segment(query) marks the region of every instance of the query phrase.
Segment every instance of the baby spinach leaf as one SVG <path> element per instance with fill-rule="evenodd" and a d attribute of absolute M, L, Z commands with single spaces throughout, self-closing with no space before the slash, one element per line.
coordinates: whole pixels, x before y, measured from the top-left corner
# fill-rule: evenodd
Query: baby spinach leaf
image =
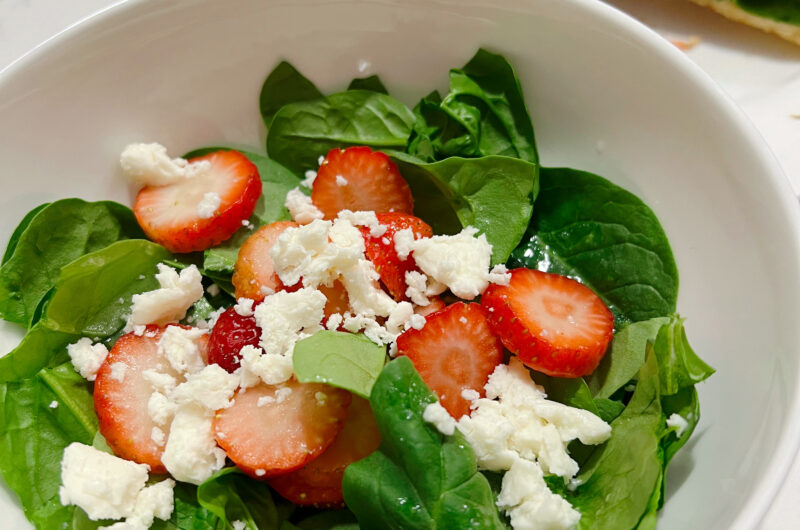
<path fill-rule="evenodd" d="M 616 333 L 613 338 L 609 349 L 595 371 L 585 378 L 593 396 L 600 398 L 607 398 L 626 385 L 637 373 L 645 361 L 645 348 L 648 341 L 654 341 L 661 327 L 671 320 L 667 317 L 658 317 L 648 320 L 631 323 Z"/>
<path fill-rule="evenodd" d="M 538 188 L 537 172 L 534 164 L 513 158 L 494 156 L 470 159 L 452 157 L 439 162 L 425 164 L 407 155 L 391 153 L 401 172 L 408 182 L 416 199 L 415 214 L 430 223 L 435 233 L 453 233 L 467 226 L 473 226 L 486 235 L 487 240 L 493 247 L 492 264 L 504 263 L 525 232 L 533 209 L 531 198 L 536 196 Z"/>
<path fill-rule="evenodd" d="M 305 170 L 316 169 L 318 156 L 324 156 L 331 148 L 357 145 L 367 145 L 379 150 L 390 149 L 405 149 L 415 119 L 413 113 L 402 103 L 387 95 L 367 90 L 350 90 L 318 99 L 284 105 L 274 116 L 267 138 L 267 149 L 269 157 L 298 174 L 302 174 Z"/>
<path fill-rule="evenodd" d="M 286 194 L 292 189 L 300 186 L 300 179 L 289 170 L 264 155 L 244 150 L 236 149 L 251 161 L 257 167 L 262 183 L 262 194 L 257 203 L 253 213 L 249 219 L 250 226 L 245 226 L 238 230 L 231 238 L 219 245 L 205 251 L 202 266 L 205 274 L 214 273 L 229 281 L 241 246 L 259 227 L 281 220 L 292 220 L 285 206 Z M 232 149 L 228 147 L 209 147 L 196 150 L 186 154 L 183 158 L 190 158 L 204 155 L 215 151 Z"/>
<path fill-rule="evenodd" d="M 83 336 L 102 339 L 113 336 L 123 328 L 130 310 L 132 295 L 156 288 L 158 284 L 154 277 L 157 263 L 171 256 L 163 247 L 144 240 L 127 240 L 118 242 L 76 260 L 63 268 L 55 284 L 54 291 L 43 317 L 28 333 L 19 346 L 0 359 L 0 381 L 13 381 L 31 377 L 42 368 L 65 360 L 65 346 Z"/>
<path fill-rule="evenodd" d="M 283 106 L 289 103 L 311 100 L 322 97 L 322 94 L 311 81 L 306 78 L 288 62 L 282 60 L 268 76 L 262 86 L 259 99 L 261 115 L 268 128 L 276 112 Z"/>
<path fill-rule="evenodd" d="M 273 501 L 271 490 L 266 483 L 254 480 L 243 474 L 235 467 L 230 467 L 221 470 L 198 486 L 197 497 L 200 505 L 229 525 L 236 521 L 242 521 L 249 530 L 257 530 L 263 528 L 278 528 L 284 519 Z"/>
<path fill-rule="evenodd" d="M 346 509 L 341 510 L 331 510 L 319 513 L 306 518 L 296 523 L 296 527 L 302 530 L 359 530 L 359 525 L 353 513 Z"/>
<path fill-rule="evenodd" d="M 6 320 L 29 326 L 40 301 L 52 287 L 62 268 L 77 258 L 123 239 L 144 237 L 130 209 L 114 202 L 104 201 L 91 203 L 78 199 L 63 199 L 48 205 L 32 218 L 17 242 L 12 255 L 0 269 L 0 316 Z"/>
<path fill-rule="evenodd" d="M 433 91 L 422 99 L 413 110 L 415 114 L 416 119 L 407 149 L 408 153 L 426 162 L 431 162 L 452 156 L 470 157 L 475 154 L 475 141 L 464 128 L 441 108 L 441 96 L 437 91 Z"/>
<path fill-rule="evenodd" d="M 670 321 L 659 329 L 654 345 L 657 355 L 661 385 L 661 394 L 666 395 L 673 395 L 684 389 L 704 380 L 713 374 L 714 370 L 699 358 L 688 343 L 683 325 L 683 320 L 677 316 L 673 316 Z"/>
<path fill-rule="evenodd" d="M 380 79 L 377 75 L 373 75 L 363 78 L 356 78 L 352 80 L 348 87 L 348 90 L 367 90 L 388 95 L 388 91 Z"/>
<path fill-rule="evenodd" d="M 513 252 L 509 265 L 536 268 L 577 278 L 594 290 L 614 312 L 618 329 L 624 324 L 672 314 L 675 310 L 678 287 L 678 273 L 668 240 L 654 213 L 635 195 L 594 174 L 567 168 L 542 168 L 540 175 L 540 189 L 535 211 L 522 243 Z"/>
<path fill-rule="evenodd" d="M 669 419 L 673 414 L 677 414 L 686 421 L 686 426 L 679 435 L 676 428 L 670 427 L 662 437 L 661 444 L 664 454 L 664 479 L 661 486 L 658 509 L 662 507 L 665 499 L 666 475 L 667 467 L 677 452 L 686 444 L 693 433 L 700 419 L 700 409 L 698 396 L 695 386 L 682 389 L 674 395 L 662 396 L 662 406 L 665 419 Z"/>
<path fill-rule="evenodd" d="M 293 369 L 299 382 L 319 382 L 342 388 L 369 399 L 371 390 L 384 365 L 386 357 L 385 347 L 377 345 L 363 335 L 332 331 L 320 331 L 309 337 L 296 342 L 293 354 Z"/>
<path fill-rule="evenodd" d="M 7 484 L 18 495 L 27 518 L 39 528 L 60 528 L 72 522 L 75 506 L 63 507 L 59 501 L 60 463 L 64 448 L 74 441 L 91 444 L 97 430 L 97 423 L 89 384 L 72 369 L 68 363 L 42 370 L 30 379 L 0 384 L 0 469 Z"/>
<path fill-rule="evenodd" d="M 373 388 L 370 400 L 382 438 L 380 449 L 368 457 L 346 467 L 343 483 L 344 499 L 364 529 L 437 528 L 504 528 L 499 518 L 490 487 L 485 477 L 478 472 L 474 452 L 458 430 L 453 436 L 445 436 L 422 418 L 425 407 L 437 400 L 406 357 L 400 357 L 387 364 Z"/>
<path fill-rule="evenodd" d="M 5 264 L 12 256 L 15 250 L 20 238 L 35 216 L 42 210 L 52 203 L 43 203 L 30 211 L 26 214 L 15 229 L 10 238 L 3 256 L 1 264 Z"/>
<path fill-rule="evenodd" d="M 574 492 L 566 492 L 567 500 L 581 513 L 580 528 L 593 529 L 607 529 L 632 528 L 638 523 L 648 506 L 654 490 L 658 489 L 663 465 L 663 454 L 659 443 L 665 428 L 660 402 L 658 364 L 652 349 L 652 344 L 648 344 L 647 360 L 639 372 L 637 388 L 623 413 L 611 423 L 612 429 L 611 439 L 594 451 L 582 468 L 577 478 L 579 485 Z"/>

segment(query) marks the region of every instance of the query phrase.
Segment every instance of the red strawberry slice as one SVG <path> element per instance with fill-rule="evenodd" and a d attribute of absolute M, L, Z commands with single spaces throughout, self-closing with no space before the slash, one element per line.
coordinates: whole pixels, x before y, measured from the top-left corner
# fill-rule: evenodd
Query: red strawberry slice
<path fill-rule="evenodd" d="M 227 453 L 229 457 L 242 471 L 255 478 L 260 479 L 293 471 L 302 467 L 325 451 L 343 427 L 351 397 L 349 392 L 318 383 L 299 383 L 293 379 L 279 386 L 261 385 L 238 391 L 232 406 L 217 413 L 214 422 L 214 429 L 218 443 Z M 281 388 L 290 390 L 287 395 L 282 395 Z M 258 406 L 260 399 L 263 406 Z"/>
<path fill-rule="evenodd" d="M 208 161 L 211 169 L 198 175 L 164 186 L 148 186 L 139 191 L 133 209 L 138 222 L 148 237 L 173 252 L 180 253 L 204 250 L 227 240 L 242 226 L 242 222 L 250 217 L 261 194 L 262 186 L 257 168 L 242 154 L 236 151 L 217 151 L 201 157 L 193 158 L 189 162 Z M 208 193 L 219 199 L 219 205 L 210 217 L 201 216 L 198 207 Z"/>
<path fill-rule="evenodd" d="M 258 346 L 262 330 L 257 325 L 254 316 L 241 316 L 232 307 L 225 310 L 218 318 L 211 332 L 208 343 L 208 362 L 217 364 L 232 374 L 240 365 L 240 350 L 246 345 Z"/>
<path fill-rule="evenodd" d="M 348 415 L 341 432 L 337 436 L 333 444 L 324 451 L 321 455 L 299 470 L 271 478 L 267 482 L 282 496 L 297 505 L 312 505 L 319 508 L 339 508 L 343 506 L 342 482 L 345 468 L 350 464 L 366 457 L 378 448 L 381 438 L 369 402 L 362 398 L 353 395 L 353 400 L 348 410 Z"/>
<path fill-rule="evenodd" d="M 327 299 L 324 309 L 324 316 L 326 321 L 333 313 L 342 314 L 349 310 L 349 297 L 343 284 L 339 280 L 335 280 L 330 287 L 321 284 L 318 288 Z"/>
<path fill-rule="evenodd" d="M 248 298 L 257 302 L 263 300 L 267 292 L 285 289 L 275 271 L 269 252 L 282 232 L 291 227 L 298 227 L 298 224 L 290 221 L 278 221 L 262 227 L 251 235 L 240 248 L 237 260 L 235 264 L 232 280 L 237 298 Z M 297 288 L 303 286 L 298 283 Z"/>
<path fill-rule="evenodd" d="M 486 310 L 478 304 L 458 302 L 426 317 L 426 322 L 422 330 L 410 329 L 399 336 L 396 342 L 399 354 L 408 356 L 423 379 L 433 392 L 438 395 L 443 407 L 456 419 L 470 413 L 469 402 L 461 396 L 464 389 L 474 390 L 484 397 L 484 388 L 489 376 L 503 359 L 503 346 L 489 326 Z"/>
<path fill-rule="evenodd" d="M 341 210 L 387 212 L 393 211 L 398 212 L 413 213 L 413 201 L 409 186 L 400 174 L 396 166 L 384 153 L 376 152 L 365 146 L 358 146 L 345 149 L 331 149 L 318 171 L 312 187 L 311 201 L 324 215 L 324 219 L 333 220 Z"/>
<path fill-rule="evenodd" d="M 489 322 L 506 347 L 530 368 L 552 376 L 574 378 L 592 373 L 604 355 L 613 334 L 613 315 L 600 298 L 589 288 L 576 281 L 563 276 L 529 269 L 513 269 L 509 284 L 505 286 L 493 284 L 484 292 L 480 303 L 489 310 Z"/>
<path fill-rule="evenodd" d="M 164 446 L 156 443 L 152 437 L 153 428 L 158 426 L 151 418 L 148 412 L 148 402 L 154 390 L 153 385 L 142 375 L 145 370 L 155 370 L 178 377 L 167 361 L 158 354 L 157 346 L 164 329 L 150 324 L 143 335 L 127 334 L 118 339 L 98 371 L 93 390 L 94 407 L 99 421 L 99 430 L 117 456 L 148 465 L 153 473 L 165 473 L 166 469 L 161 462 Z M 207 334 L 197 340 L 203 352 L 206 348 Z M 166 435 L 169 427 L 160 426 Z"/>
<path fill-rule="evenodd" d="M 378 237 L 370 237 L 370 228 L 360 227 L 365 243 L 365 255 L 374 265 L 383 284 L 396 301 L 407 300 L 405 293 L 407 287 L 404 273 L 417 269 L 412 255 L 402 261 L 398 256 L 394 246 L 394 233 L 404 229 L 411 229 L 415 239 L 432 236 L 433 232 L 430 226 L 420 219 L 412 215 L 400 212 L 376 213 L 379 224 L 386 226 L 386 232 Z"/>
<path fill-rule="evenodd" d="M 425 306 L 417 306 L 414 308 L 414 312 L 422 316 L 427 316 L 432 314 L 445 308 L 446 304 L 445 303 L 440 296 L 436 296 L 432 297 L 429 297 L 429 304 Z"/>

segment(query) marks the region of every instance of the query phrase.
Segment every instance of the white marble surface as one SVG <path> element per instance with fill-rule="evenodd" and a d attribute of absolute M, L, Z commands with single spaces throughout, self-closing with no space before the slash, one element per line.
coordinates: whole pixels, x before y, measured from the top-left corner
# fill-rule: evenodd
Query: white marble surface
<path fill-rule="evenodd" d="M 800 48 L 754 30 L 731 23 L 683 0 L 607 0 L 612 4 L 638 18 L 667 37 L 687 40 L 696 35 L 701 41 L 686 54 L 698 64 L 734 98 L 764 137 L 780 161 L 796 192 L 800 193 Z M 119 0 L 0 0 L 0 69 L 4 68 L 44 41 L 98 11 L 116 4 Z M 800 471 L 800 459 L 794 464 L 786 483 L 762 524 L 767 529 L 800 528 Z"/>

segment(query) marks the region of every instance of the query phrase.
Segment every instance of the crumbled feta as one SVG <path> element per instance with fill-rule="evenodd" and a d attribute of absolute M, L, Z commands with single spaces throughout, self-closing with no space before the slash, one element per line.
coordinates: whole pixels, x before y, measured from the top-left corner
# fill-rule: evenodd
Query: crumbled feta
<path fill-rule="evenodd" d="M 301 181 L 301 185 L 307 188 L 311 189 L 315 180 L 317 176 L 317 172 L 313 170 L 306 170 L 304 174 L 305 178 Z"/>
<path fill-rule="evenodd" d="M 206 219 L 213 217 L 217 210 L 220 206 L 222 201 L 218 193 L 214 192 L 206 192 L 201 200 L 197 205 L 196 212 L 199 218 Z"/>
<path fill-rule="evenodd" d="M 170 427 L 170 433 L 162 457 L 162 462 L 172 476 L 177 480 L 195 484 L 199 484 L 208 478 L 216 471 L 224 467 L 226 456 L 225 452 L 217 446 L 212 429 L 212 422 L 213 414 L 201 407 L 194 404 L 185 404 L 178 408 Z"/>
<path fill-rule="evenodd" d="M 126 178 L 142 186 L 160 186 L 172 184 L 187 178 L 191 178 L 210 169 L 210 164 L 207 160 L 191 163 L 181 158 L 170 159 L 164 146 L 157 143 L 136 143 L 126 146 L 120 157 L 120 165 Z"/>
<path fill-rule="evenodd" d="M 179 326 L 168 326 L 162 334 L 158 342 L 158 354 L 164 357 L 169 363 L 173 369 L 180 373 L 195 373 L 203 369 L 206 365 L 201 353 L 197 339 L 206 334 L 205 330 L 197 328 L 186 329 Z"/>
<path fill-rule="evenodd" d="M 234 311 L 239 315 L 243 317 L 249 317 L 254 314 L 253 310 L 254 300 L 247 298 L 242 297 L 238 299 L 237 304 L 234 305 Z"/>
<path fill-rule="evenodd" d="M 388 318 L 385 325 L 386 330 L 392 335 L 397 336 L 409 327 L 409 323 L 414 315 L 413 310 L 413 306 L 408 302 L 403 301 L 397 304 L 395 308 L 391 313 Z"/>
<path fill-rule="evenodd" d="M 325 326 L 327 330 L 335 331 L 340 327 L 343 322 L 343 318 L 342 314 L 338 313 L 333 313 L 327 320 Z"/>
<path fill-rule="evenodd" d="M 246 526 L 246 522 L 239 520 L 232 522 L 233 530 L 245 530 Z"/>
<path fill-rule="evenodd" d="M 576 439 L 587 445 L 597 444 L 607 440 L 611 432 L 610 426 L 592 413 L 546 399 L 543 389 L 533 382 L 528 371 L 517 358 L 513 358 L 508 366 L 500 364 L 491 375 L 485 387 L 486 397 L 472 401 L 472 414 L 459 419 L 458 427 L 470 442 L 475 451 L 479 466 L 483 469 L 497 471 L 508 470 L 516 457 L 538 462 L 546 474 L 554 474 L 568 479 L 578 472 L 578 464 L 570 458 L 567 448 L 569 442 Z"/>
<path fill-rule="evenodd" d="M 319 391 L 315 393 L 315 399 L 316 403 L 320 406 L 324 406 L 327 401 L 327 397 L 329 396 L 323 392 Z"/>
<path fill-rule="evenodd" d="M 217 364 L 209 364 L 197 373 L 187 375 L 187 380 L 176 387 L 169 397 L 174 402 L 178 404 L 193 403 L 204 408 L 209 412 L 214 412 L 229 407 L 234 393 L 239 386 L 240 382 L 237 376 L 228 372 Z"/>
<path fill-rule="evenodd" d="M 167 426 L 172 419 L 177 409 L 177 405 L 172 401 L 162 392 L 155 391 L 149 396 L 147 408 L 150 417 L 158 426 Z"/>
<path fill-rule="evenodd" d="M 423 413 L 423 420 L 435 426 L 442 434 L 449 435 L 453 435 L 456 427 L 456 422 L 454 419 L 440 403 L 439 401 L 427 405 Z"/>
<path fill-rule="evenodd" d="M 148 467 L 143 464 L 138 464 L 98 450 L 90 446 L 74 442 L 65 448 L 61 463 L 61 475 L 62 485 L 59 490 L 61 505 L 76 505 L 85 511 L 91 520 L 108 519 L 119 519 L 133 515 L 138 494 L 142 491 L 148 478 Z"/>
<path fill-rule="evenodd" d="M 317 163 L 318 161 L 318 166 L 322 166 L 325 163 L 327 163 L 325 157 L 322 155 L 321 154 L 318 158 Z"/>
<path fill-rule="evenodd" d="M 346 220 L 355 226 L 363 226 L 369 229 L 369 235 L 375 238 L 383 236 L 387 230 L 387 226 L 380 224 L 374 211 L 359 211 L 353 212 L 349 210 L 341 210 L 338 215 L 338 219 Z"/>
<path fill-rule="evenodd" d="M 291 355 L 273 354 L 264 354 L 261 349 L 247 344 L 240 351 L 240 368 L 237 372 L 241 371 L 239 375 L 241 387 L 245 388 L 256 385 L 260 380 L 267 384 L 278 384 L 289 380 L 293 373 L 292 359 Z"/>
<path fill-rule="evenodd" d="M 139 336 L 143 336 L 146 330 L 146 326 L 144 325 L 136 325 L 134 326 L 133 327 L 133 331 L 134 335 Z"/>
<path fill-rule="evenodd" d="M 67 345 L 67 351 L 75 369 L 81 376 L 90 381 L 94 381 L 98 370 L 108 355 L 108 349 L 102 343 L 92 344 L 91 338 L 83 337 L 73 344 Z"/>
<path fill-rule="evenodd" d="M 680 415 L 676 413 L 672 413 L 666 421 L 667 428 L 674 428 L 677 436 L 680 437 L 683 433 L 689 426 L 688 421 Z"/>
<path fill-rule="evenodd" d="M 537 463 L 519 458 L 515 458 L 508 471 L 504 474 L 501 485 L 501 491 L 497 499 L 497 506 L 509 516 L 512 529 L 564 529 L 573 528 L 580 521 L 580 514 L 562 497 L 550 491 L 544 480 L 543 472 Z"/>
<path fill-rule="evenodd" d="M 291 356 L 292 351 L 296 342 L 322 329 L 321 325 L 324 315 L 324 307 L 327 301 L 324 295 L 316 289 L 302 288 L 294 292 L 282 291 L 268 297 L 255 309 L 255 320 L 261 331 L 260 345 L 267 355 Z"/>
<path fill-rule="evenodd" d="M 129 366 L 122 362 L 115 362 L 110 365 L 111 370 L 110 374 L 110 378 L 123 383 L 128 367 Z"/>
<path fill-rule="evenodd" d="M 493 283 L 499 285 L 507 286 L 510 283 L 511 275 L 506 266 L 502 264 L 498 264 L 491 269 L 488 275 L 488 279 L 489 283 Z"/>
<path fill-rule="evenodd" d="M 59 402 L 55 400 L 54 400 L 49 403 L 48 407 L 52 409 L 56 409 L 59 405 Z"/>
<path fill-rule="evenodd" d="M 256 469 L 255 474 L 260 477 L 260 476 L 264 476 L 266 473 L 267 472 L 263 469 Z"/>
<path fill-rule="evenodd" d="M 473 389 L 466 388 L 461 391 L 461 397 L 466 400 L 471 402 L 476 400 L 480 398 L 479 392 Z"/>
<path fill-rule="evenodd" d="M 151 439 L 155 444 L 159 446 L 163 446 L 166 442 L 166 435 L 164 431 L 158 427 L 153 427 L 151 431 Z"/>
<path fill-rule="evenodd" d="M 312 221 L 322 219 L 324 215 L 313 203 L 310 197 L 302 193 L 298 188 L 294 188 L 287 193 L 285 201 L 285 206 L 294 220 L 298 223 L 303 225 L 311 223 Z"/>
<path fill-rule="evenodd" d="M 393 239 L 395 250 L 398 256 L 401 260 L 405 260 L 413 250 L 413 246 L 415 239 L 414 233 L 411 229 L 407 228 L 395 232 Z"/>
<path fill-rule="evenodd" d="M 426 320 L 424 316 L 418 314 L 414 314 L 410 316 L 409 322 L 410 328 L 417 329 L 415 330 L 420 330 L 425 326 Z"/>
<path fill-rule="evenodd" d="M 176 378 L 169 374 L 155 369 L 149 369 L 142 372 L 142 377 L 152 385 L 154 390 L 167 394 L 173 390 L 177 385 L 178 383 Z"/>
<path fill-rule="evenodd" d="M 132 298 L 131 314 L 128 319 L 126 330 L 131 330 L 138 325 L 155 324 L 162 325 L 172 322 L 176 322 L 185 317 L 187 310 L 198 300 L 203 296 L 202 276 L 195 265 L 191 265 L 178 273 L 175 269 L 159 263 L 156 278 L 160 285 L 159 289 L 139 294 L 134 294 Z"/>
<path fill-rule="evenodd" d="M 208 294 L 212 297 L 217 297 L 220 293 L 220 289 L 218 285 L 214 283 L 211 283 L 206 290 Z"/>
<path fill-rule="evenodd" d="M 336 175 L 335 179 L 336 181 L 337 186 L 346 186 L 348 183 L 347 179 L 345 178 L 341 175 Z"/>

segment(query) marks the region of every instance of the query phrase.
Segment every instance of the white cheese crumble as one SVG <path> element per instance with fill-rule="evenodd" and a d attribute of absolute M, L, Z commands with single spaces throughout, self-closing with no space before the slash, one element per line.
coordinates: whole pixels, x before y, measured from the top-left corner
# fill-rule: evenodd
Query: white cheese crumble
<path fill-rule="evenodd" d="M 187 375 L 186 382 L 182 383 L 176 387 L 169 397 L 172 402 L 179 404 L 193 403 L 202 407 L 211 413 L 228 407 L 232 404 L 231 399 L 240 383 L 238 376 L 228 372 L 217 364 L 209 364 L 197 373 Z"/>
<path fill-rule="evenodd" d="M 108 355 L 108 349 L 101 343 L 93 344 L 90 338 L 84 337 L 73 344 L 67 345 L 67 351 L 70 358 L 75 369 L 81 376 L 90 381 L 94 381 L 98 370 Z"/>
<path fill-rule="evenodd" d="M 218 285 L 214 283 L 211 283 L 206 290 L 208 294 L 212 297 L 217 297 L 220 293 L 220 289 Z"/>
<path fill-rule="evenodd" d="M 473 389 L 467 388 L 462 390 L 461 395 L 462 398 L 468 401 L 474 401 L 480 398 L 479 392 Z"/>
<path fill-rule="evenodd" d="M 238 299 L 237 303 L 234 306 L 234 311 L 239 315 L 243 317 L 248 317 L 253 316 L 254 312 L 253 311 L 254 300 L 242 297 Z"/>
<path fill-rule="evenodd" d="M 313 203 L 310 197 L 302 193 L 298 188 L 294 188 L 287 193 L 285 201 L 285 205 L 294 221 L 302 225 L 308 224 L 315 220 L 322 219 L 324 215 Z"/>
<path fill-rule="evenodd" d="M 212 429 L 212 423 L 213 413 L 209 413 L 206 409 L 194 404 L 185 404 L 178 407 L 170 427 L 170 431 L 162 457 L 162 462 L 172 476 L 177 480 L 195 484 L 199 484 L 208 478 L 215 472 L 224 466 L 226 457 L 225 452 L 217 446 Z"/>
<path fill-rule="evenodd" d="M 130 331 L 139 325 L 155 324 L 162 325 L 172 322 L 176 322 L 185 317 L 187 310 L 198 300 L 203 296 L 202 276 L 195 265 L 191 265 L 179 272 L 174 269 L 159 262 L 156 278 L 160 284 L 160 288 L 140 294 L 134 294 L 132 298 L 131 314 L 128 319 L 126 331 Z"/>
<path fill-rule="evenodd" d="M 125 363 L 119 362 L 115 362 L 110 365 L 111 372 L 110 373 L 110 378 L 123 383 L 128 367 Z"/>
<path fill-rule="evenodd" d="M 169 363 L 173 369 L 180 373 L 195 373 L 203 369 L 206 365 L 197 342 L 200 337 L 206 334 L 205 330 L 197 328 L 186 329 L 179 326 L 167 326 L 161 336 L 157 345 L 159 355 L 163 356 Z"/>
<path fill-rule="evenodd" d="M 337 186 L 346 186 L 348 183 L 347 179 L 345 178 L 341 175 L 336 175 L 335 179 L 336 181 Z"/>
<path fill-rule="evenodd" d="M 210 170 L 210 164 L 207 160 L 191 163 L 181 158 L 170 159 L 164 146 L 157 143 L 136 143 L 126 146 L 120 157 L 120 165 L 126 178 L 142 186 L 162 186 L 172 184 L 186 178 L 190 178 Z"/>
<path fill-rule="evenodd" d="M 338 215 L 339 219 L 350 221 L 351 224 L 355 226 L 363 226 L 369 229 L 369 235 L 374 238 L 382 237 L 386 232 L 388 228 L 384 225 L 380 224 L 374 211 L 361 211 L 353 212 L 349 210 L 341 210 Z"/>
<path fill-rule="evenodd" d="M 453 435 L 456 427 L 456 421 L 438 401 L 427 405 L 423 413 L 423 420 L 435 426 L 440 433 L 447 435 Z"/>
<path fill-rule="evenodd" d="M 208 192 L 203 195 L 201 201 L 197 204 L 196 211 L 199 218 L 206 219 L 213 217 L 217 210 L 220 206 L 222 201 L 218 193 L 214 192 Z"/>
<path fill-rule="evenodd" d="M 54 400 L 49 403 L 48 407 L 52 409 L 56 409 L 59 405 L 58 401 Z"/>
<path fill-rule="evenodd" d="M 313 170 L 306 170 L 304 174 L 305 178 L 301 181 L 301 185 L 307 188 L 311 189 L 315 180 L 317 176 L 317 172 Z"/>
<path fill-rule="evenodd" d="M 260 345 L 267 355 L 291 356 L 292 351 L 296 342 L 322 329 L 321 323 L 324 316 L 324 307 L 327 301 L 325 296 L 319 290 L 308 288 L 302 288 L 294 292 L 281 291 L 265 298 L 263 302 L 259 304 L 254 313 L 257 325 L 261 328 Z"/>
<path fill-rule="evenodd" d="M 246 522 L 239 520 L 237 520 L 232 523 L 233 529 L 234 530 L 245 530 L 246 526 Z"/>
<path fill-rule="evenodd" d="M 426 306 L 430 304 L 429 297 L 439 295 L 448 287 L 436 281 L 432 281 L 424 274 L 414 270 L 410 270 L 405 272 L 405 282 L 407 286 L 405 293 L 413 303 L 419 306 Z"/>
<path fill-rule="evenodd" d="M 688 421 L 680 415 L 676 413 L 672 413 L 666 421 L 667 428 L 675 428 L 675 432 L 678 437 L 682 436 L 683 432 L 689 427 Z"/>
<path fill-rule="evenodd" d="M 493 267 L 490 271 L 488 275 L 488 279 L 489 283 L 493 283 L 498 285 L 507 286 L 511 279 L 511 275 L 506 266 L 502 264 L 498 264 Z"/>
<path fill-rule="evenodd" d="M 153 427 L 151 431 L 151 440 L 157 445 L 161 447 L 166 443 L 166 435 L 162 429 L 158 427 Z"/>
<path fill-rule="evenodd" d="M 330 315 L 326 322 L 325 327 L 328 330 L 335 331 L 341 326 L 343 322 L 343 315 L 339 313 L 335 313 Z"/>

